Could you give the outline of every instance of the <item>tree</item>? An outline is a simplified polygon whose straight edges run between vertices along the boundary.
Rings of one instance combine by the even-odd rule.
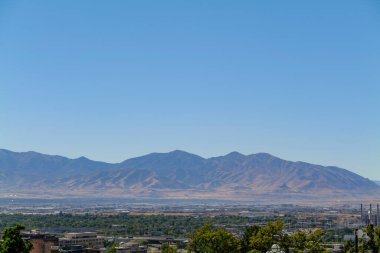
[[[177,253],[177,252],[176,248],[172,247],[169,247],[171,246],[167,243],[165,243],[161,245],[161,253]]]
[[[250,250],[252,250],[251,246],[250,245],[250,238],[256,235],[260,229],[260,227],[256,225],[252,225],[254,226],[247,227],[244,232],[243,236],[241,240],[241,253],[246,253]]]
[[[256,251],[264,253],[270,250],[273,244],[281,244],[281,240],[284,236],[284,232],[283,231],[284,225],[281,220],[277,220],[274,222],[270,222],[265,226],[260,228],[257,233],[250,238],[250,248],[251,248]]]
[[[372,224],[368,224],[366,228],[366,235],[368,236],[368,240],[363,240],[363,249],[370,250],[373,252],[371,253],[379,253],[380,243],[380,229],[379,227],[375,228],[374,227]]]
[[[285,224],[281,220],[277,220],[274,222],[270,222],[265,226],[258,228],[257,227],[248,229],[241,240],[242,249],[247,251],[242,251],[242,253],[259,253],[257,252],[265,253],[271,250],[272,246],[276,245],[279,249],[285,253],[289,253],[291,250],[295,253],[302,253],[306,252],[311,253],[322,253],[326,250],[322,247],[321,243],[324,233],[322,230],[317,230],[305,232],[306,231],[299,231],[291,235],[284,232]],[[247,247],[246,242],[248,236],[249,240],[249,244]]]
[[[116,251],[117,253],[116,248],[114,244],[112,247],[107,250],[107,253],[116,253]]]
[[[345,253],[353,253],[354,251],[354,243],[350,240],[349,240],[345,242],[344,247],[342,252]]]
[[[302,231],[297,231],[299,232],[294,233],[291,237],[293,252],[296,253],[301,253],[305,251],[306,247],[307,236],[306,232]]]
[[[278,243],[279,247],[285,252],[283,253],[290,253],[290,249],[292,246],[292,237],[289,235],[285,233],[283,233]]]
[[[380,227],[375,227],[374,230],[374,243],[377,248],[377,252],[380,252]]]
[[[291,251],[295,253],[322,253],[326,252],[322,245],[322,240],[324,237],[324,230],[319,230],[299,231],[293,234],[289,234],[284,231],[285,224],[281,220],[277,220],[274,222],[269,222],[264,227],[253,226],[246,229],[240,241],[229,232],[222,228],[214,228],[210,225],[207,225],[196,231],[190,236],[191,239],[188,245],[188,251],[196,253],[234,253],[238,252],[243,253],[253,253],[280,252],[288,253]],[[380,228],[379,231],[379,237],[374,236],[374,241],[378,240],[380,243]]]
[[[324,236],[324,231],[318,229],[308,235],[306,239],[306,252],[313,253],[322,253],[326,252],[326,251],[321,244],[323,236]]]
[[[188,251],[196,253],[239,253],[239,241],[231,233],[220,227],[214,229],[211,225],[207,225],[196,231],[190,237],[190,242],[188,245]]]
[[[23,240],[20,232],[26,228],[18,223],[16,226],[7,228],[4,231],[3,236],[3,240],[0,244],[0,253],[29,253],[33,247],[30,241],[25,241]]]

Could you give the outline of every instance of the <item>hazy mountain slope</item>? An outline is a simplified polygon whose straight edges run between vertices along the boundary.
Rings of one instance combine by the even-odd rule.
[[[47,155],[31,151],[29,152],[14,152],[2,149],[0,149],[0,182],[3,186],[20,187],[28,187],[32,185],[38,186],[42,183],[48,183],[58,179],[69,177],[75,177],[92,174],[102,170],[106,170],[112,167],[113,165],[106,163],[93,161],[83,157],[75,159],[71,159],[60,156],[52,155]]]
[[[246,156],[236,153],[232,153],[226,156],[209,159],[212,163],[213,169],[209,170],[209,178],[214,179],[214,183],[224,188],[226,183],[232,183],[249,188],[257,192],[290,191],[288,192],[326,192],[349,191],[364,191],[376,188],[376,185],[369,180],[362,177],[347,170],[335,167],[326,167],[300,162],[292,162],[283,160],[268,154],[262,153]]]
[[[377,191],[380,187],[373,182],[347,170],[335,167],[327,167],[300,162],[290,162],[265,153],[254,154],[246,156],[236,152],[223,156],[206,159],[199,156],[182,151],[175,151],[167,153],[154,153],[131,159],[115,164],[92,161],[86,158],[70,159],[64,157],[45,155],[34,152],[28,152],[18,153],[0,149],[0,180],[2,192],[16,191],[37,193],[42,192],[57,194],[120,196],[190,197],[248,197],[252,194],[276,194],[280,196],[284,194],[320,194],[329,195],[338,193],[351,194],[357,194]]]
[[[70,187],[75,188],[107,191],[111,189],[115,192],[126,192],[130,191],[137,192],[151,192],[155,190],[186,190],[196,186],[205,180],[204,176],[205,174],[203,170],[207,168],[205,158],[182,151],[177,150],[169,153],[154,153],[139,157],[130,159],[115,165],[107,171],[103,171],[84,177],[79,177],[74,180],[67,179],[58,183],[60,184],[70,182]]]

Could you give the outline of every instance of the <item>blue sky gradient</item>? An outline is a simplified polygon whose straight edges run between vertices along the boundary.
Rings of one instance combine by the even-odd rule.
[[[380,179],[380,2],[375,0],[301,1],[99,1],[95,0],[31,1],[0,1],[0,147],[16,151],[32,151],[76,157],[84,155],[92,159],[115,162],[152,152],[163,152],[180,149],[207,157],[221,155],[235,150],[245,154],[267,152],[288,160],[299,160],[325,165],[335,165],[349,169],[371,179]]]

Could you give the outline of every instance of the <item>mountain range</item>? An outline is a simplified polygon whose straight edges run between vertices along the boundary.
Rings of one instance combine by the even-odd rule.
[[[380,186],[368,179],[342,168],[316,165],[303,162],[293,162],[284,160],[266,153],[244,155],[237,152],[233,152],[223,156],[208,158],[177,150],[167,153],[154,153],[130,159],[114,164],[95,161],[82,157],[74,159],[53,155],[47,155],[35,152],[14,152],[0,148],[0,194],[20,194],[24,196],[82,196],[172,198],[210,198],[233,199],[254,199],[260,197],[279,199],[288,198],[330,198],[374,195],[379,193]]]

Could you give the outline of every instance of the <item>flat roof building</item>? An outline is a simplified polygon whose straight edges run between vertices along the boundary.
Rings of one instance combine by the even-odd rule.
[[[72,246],[77,246],[79,245],[83,247],[81,248],[101,249],[104,247],[103,240],[103,238],[97,236],[97,234],[93,232],[84,232],[82,233],[65,233],[64,237],[63,238],[59,238],[59,245],[61,249],[70,249],[74,247]]]

